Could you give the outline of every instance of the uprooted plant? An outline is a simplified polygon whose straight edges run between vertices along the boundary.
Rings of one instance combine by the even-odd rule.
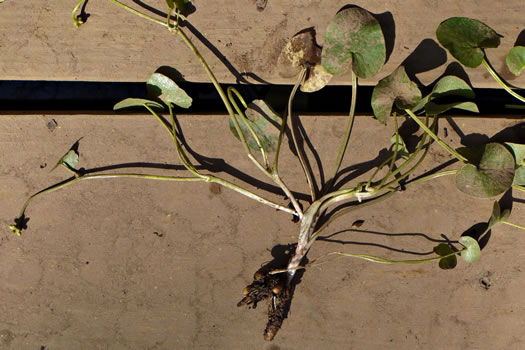
[[[305,263],[305,257],[312,246],[332,221],[351,210],[385,200],[408,187],[440,177],[454,175],[458,190],[472,197],[487,198],[500,195],[512,188],[525,192],[525,145],[514,143],[489,143],[482,147],[454,149],[436,135],[438,115],[454,108],[477,113],[477,106],[472,100],[474,92],[466,82],[455,76],[444,76],[435,83],[429,93],[423,96],[417,85],[411,81],[402,65],[380,81],[374,89],[371,102],[375,118],[381,123],[394,122],[393,137],[387,141],[390,146],[389,156],[372,172],[367,180],[350,187],[338,180],[342,161],[348,146],[354,123],[358,79],[378,75],[386,60],[385,39],[379,22],[371,13],[359,7],[346,7],[337,13],[327,28],[324,47],[318,47],[312,30],[300,31],[285,46],[278,60],[280,75],[297,79],[289,97],[287,107],[282,116],[277,115],[263,100],[255,100],[249,106],[237,90],[231,87],[224,91],[206,62],[186,34],[182,25],[187,20],[183,15],[183,8],[188,1],[167,1],[169,11],[166,19],[159,20],[115,0],[108,0],[122,8],[162,26],[181,38],[201,63],[219,94],[230,117],[230,128],[241,144],[251,162],[286,195],[291,205],[277,203],[215,175],[206,174],[197,169],[182,144],[174,113],[174,106],[188,108],[193,100],[171,78],[159,73],[153,74],[147,84],[150,99],[129,98],[115,105],[115,110],[134,107],[144,108],[162,123],[173,140],[179,159],[190,175],[182,176],[149,175],[138,173],[99,173],[95,170],[77,170],[78,151],[70,149],[57,163],[72,173],[72,177],[35,193],[26,200],[11,230],[19,236],[26,227],[26,209],[30,202],[37,197],[84,180],[127,177],[166,181],[214,182],[264,204],[294,216],[299,220],[299,236],[288,264],[277,268],[262,268],[255,273],[253,280],[243,291],[244,297],[238,304],[255,308],[260,301],[268,299],[268,323],[264,333],[265,339],[272,340],[281,326],[291,299],[297,270],[329,261],[334,257],[352,257],[383,264],[415,264],[437,261],[442,269],[456,267],[458,255],[469,263],[480,258],[480,240],[497,224],[507,224],[521,229],[525,227],[509,222],[510,210],[501,210],[498,200],[494,202],[494,208],[486,230],[477,237],[463,236],[456,240],[443,239],[435,248],[433,257],[416,260],[392,260],[370,255],[337,251]],[[293,100],[299,87],[304,92],[314,92],[324,87],[333,75],[351,74],[352,88],[348,124],[330,175],[322,187],[317,188],[304,151],[299,145],[295,117],[292,112]],[[473,67],[483,63],[502,86],[521,101],[525,101],[507,86],[489,66],[482,48],[498,46],[499,38],[494,31],[479,21],[466,18],[453,18],[442,23],[437,30],[437,38],[464,66]],[[279,174],[279,155],[285,136],[289,134],[310,191],[308,207],[304,209]],[[413,177],[434,142],[444,149],[461,164],[460,168]],[[398,119],[401,115],[416,122],[423,131],[416,146],[410,152],[399,132]],[[518,74],[523,69],[524,49],[514,48],[508,56],[509,68]],[[78,27],[84,20],[75,13],[84,4],[83,0],[73,10],[74,23]],[[162,112],[167,108],[169,120],[164,119]]]

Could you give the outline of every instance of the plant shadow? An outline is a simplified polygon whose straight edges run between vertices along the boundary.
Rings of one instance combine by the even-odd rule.
[[[222,53],[216,46],[212,43],[194,26],[188,21],[183,21],[179,24],[181,28],[185,28],[203,44],[209,51],[213,53],[235,78],[237,83],[250,84],[250,82],[244,77],[250,77],[258,83],[266,84],[270,84],[270,83],[261,78],[256,74],[252,72],[244,72],[241,74]],[[147,10],[163,18],[167,18],[167,13],[157,9],[139,0],[133,0],[134,3]],[[196,10],[195,6],[191,5],[188,9],[189,13],[187,15],[195,12]],[[177,19],[172,16],[172,20]]]

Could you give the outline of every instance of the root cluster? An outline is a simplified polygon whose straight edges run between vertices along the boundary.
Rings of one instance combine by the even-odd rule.
[[[268,322],[264,332],[264,338],[270,342],[281,327],[284,320],[291,296],[291,287],[287,280],[285,273],[277,274],[271,274],[261,269],[254,274],[254,281],[243,289],[244,298],[236,305],[239,306],[246,305],[250,308],[256,309],[258,302],[268,299]]]

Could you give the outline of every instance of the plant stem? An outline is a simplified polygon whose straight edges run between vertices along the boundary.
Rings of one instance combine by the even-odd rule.
[[[463,163],[467,163],[469,161],[468,160],[456,151],[449,146],[443,141],[420,120],[419,119],[413,112],[408,109],[405,109],[405,111],[423,130],[441,146],[448,152],[453,156]],[[437,116],[434,117],[437,118]]]
[[[333,184],[336,178],[342,162],[345,152],[347,148],[350,137],[353,127],[355,115],[356,102],[357,90],[357,76],[352,70],[351,75],[352,73],[352,92],[350,109],[348,122],[345,134],[337,156],[331,178],[326,182],[326,191],[329,191]]]
[[[176,148],[180,161],[183,163],[184,167],[194,175],[201,178],[205,179],[205,176],[200,174],[196,169],[189,159],[184,151],[180,142],[177,136],[177,133],[175,127],[175,119],[171,105],[169,102],[168,106],[171,119],[172,123],[172,128],[171,132]]]
[[[327,228],[329,224],[337,218],[346,214],[351,211],[371,205],[384,200],[392,196],[396,191],[388,191],[390,192],[385,192],[375,197],[347,208],[342,209],[338,211],[329,217],[329,219],[324,222],[317,230],[313,235],[312,233],[312,239],[317,239],[318,236]]]
[[[433,174],[428,175],[414,180],[410,181],[404,185],[421,183],[444,176],[452,175],[456,174],[460,170],[454,169],[456,170],[452,170],[440,172]]]
[[[108,1],[112,2],[122,8],[133,13],[138,16],[146,19],[161,25],[168,27],[168,26],[167,22],[161,21],[157,19],[139,11],[132,8],[117,0],[110,0]],[[187,18],[181,14],[176,12],[176,16],[184,20]]]
[[[383,184],[383,188],[392,186],[394,183],[398,183],[402,180],[406,178],[414,171],[415,171],[425,158],[428,153],[430,148],[430,143],[425,150],[423,154],[412,168],[410,169],[399,177],[394,179],[388,183],[384,185]],[[396,171],[399,170],[409,163],[408,159],[407,161],[400,166]],[[389,175],[392,176],[395,172]]]
[[[295,211],[259,196],[243,188],[228,181],[210,175],[199,177],[183,177],[167,176],[133,173],[120,173],[116,174],[101,174],[85,175],[77,177],[73,177],[61,182],[48,187],[30,196],[25,202],[20,212],[19,217],[23,216],[27,207],[32,200],[45,193],[49,193],[73,184],[73,183],[85,180],[117,178],[136,178],[162,181],[191,182],[213,182],[233,190],[270,207],[289,213],[293,215],[298,215]]]
[[[499,222],[501,222],[501,223],[509,225],[520,229],[525,230],[525,226],[520,225],[516,224],[506,221],[503,220]]]
[[[520,101],[525,103],[525,98],[516,93],[509,87],[506,84],[492,68],[491,66],[486,59],[485,57],[482,62],[485,67],[490,74],[496,81],[499,85],[511,95]]]
[[[271,173],[261,165],[257,159],[252,155],[245,140],[242,143],[243,135],[239,128],[233,108],[230,102],[211,69],[198,50],[184,32],[179,28],[175,28],[176,30],[171,29],[166,22],[159,20],[132,8],[124,4],[117,0],[109,0],[124,9],[153,22],[168,28],[173,33],[178,35],[197,58],[205,70],[224,104],[241,138],[241,142],[248,154],[249,159],[266,175],[276,182],[291,201],[296,211],[288,210],[295,215],[302,217],[302,212],[298,204],[291,191],[286,186],[283,181],[275,181],[275,174]],[[185,18],[177,12],[177,16],[185,20]]]
[[[340,252],[332,252],[325,255],[326,256],[335,255],[339,255],[339,258],[346,257],[352,257],[361,259],[376,263],[387,264],[409,264],[409,265],[425,263],[439,260],[447,258],[461,253],[464,249],[459,251],[448,254],[443,256],[439,256],[431,258],[422,259],[400,260],[393,260],[370,255],[362,254],[356,254]],[[269,274],[277,274],[287,272],[295,271],[300,269],[304,269],[310,267],[317,266],[334,260],[332,260],[317,262],[320,258],[318,258],[307,264],[297,266],[293,268],[279,269],[271,271]]]
[[[266,153],[258,136],[246,117],[245,114],[239,107],[235,101],[232,92],[237,96],[245,108],[248,108],[244,100],[240,94],[236,89],[232,87],[228,87],[227,92],[229,100],[232,105],[237,112],[237,116],[241,119],[244,124],[249,130],[252,136],[255,140],[260,151],[262,155],[265,168],[269,169],[268,157]],[[244,144],[248,147],[246,139],[239,124],[234,122],[235,127],[241,141]]]
[[[312,202],[316,200],[316,195],[313,183],[313,177],[306,163],[306,157],[304,153],[302,148],[300,148],[298,143],[296,134],[297,130],[292,113],[292,101],[297,89],[300,84],[296,84],[292,93],[289,100],[288,107],[288,112],[287,116],[290,122],[290,129],[294,146],[296,150],[298,158],[306,178],[311,194]],[[306,69],[304,68],[300,75],[300,82],[302,82],[304,78],[306,73]]]
[[[78,28],[82,22],[82,21],[77,18],[76,13],[78,10],[83,4],[85,0],[80,0],[76,5],[73,10],[72,13],[72,17],[74,25],[74,26]]]
[[[300,73],[288,99],[287,110],[284,115],[281,122],[280,131],[277,144],[276,149],[273,167],[273,172],[278,172],[278,163],[281,145],[284,137],[287,121],[287,119],[292,109],[292,103],[296,92],[298,88],[304,79],[307,71],[305,67]]]
[[[525,109],[525,106],[523,105],[506,104],[505,103],[504,108],[512,109],[516,109],[523,110]]]
[[[391,161],[387,175],[381,180],[378,186],[378,188],[382,188],[389,176],[393,176],[395,175],[393,172],[394,166],[397,159],[399,140],[399,134],[397,118],[397,113],[394,113],[395,138],[395,142],[394,153],[393,153]],[[400,169],[397,170],[400,171]]]
[[[396,170],[390,170],[380,182],[381,186],[377,187],[380,189],[391,186],[393,183],[398,182],[403,178],[406,178],[409,174],[415,170],[425,157],[427,153],[429,148],[426,149],[422,156],[415,165],[400,178],[395,179],[385,185],[384,183],[391,177],[395,177],[399,173],[415,159],[423,148],[425,144],[428,134],[424,133],[417,147],[413,153],[406,159],[404,163],[399,166]],[[392,156],[386,160],[378,167],[376,169],[366,184],[365,188],[369,188],[371,185],[373,180],[376,175],[382,168],[385,165],[394,157]],[[430,129],[433,130],[436,124],[436,119]],[[427,125],[428,123],[428,115],[424,124]]]
[[[525,192],[525,188],[524,186],[516,185],[512,185],[512,189],[513,188],[517,190]]]
[[[168,123],[162,118],[151,108],[146,104],[143,104],[143,105],[152,115],[156,117],[167,130],[170,134],[171,136],[172,132],[172,126]]]

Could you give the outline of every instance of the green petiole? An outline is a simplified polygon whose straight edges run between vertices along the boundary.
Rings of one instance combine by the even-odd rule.
[[[525,98],[514,92],[499,76],[492,68],[491,66],[486,59],[485,57],[482,61],[482,63],[490,74],[502,88],[506,91],[511,95],[520,101],[525,103]]]
[[[423,130],[441,146],[448,152],[453,156],[463,163],[467,163],[469,161],[468,160],[456,151],[449,146],[443,141],[420,120],[419,119],[413,112],[408,109],[405,109],[405,111]]]

